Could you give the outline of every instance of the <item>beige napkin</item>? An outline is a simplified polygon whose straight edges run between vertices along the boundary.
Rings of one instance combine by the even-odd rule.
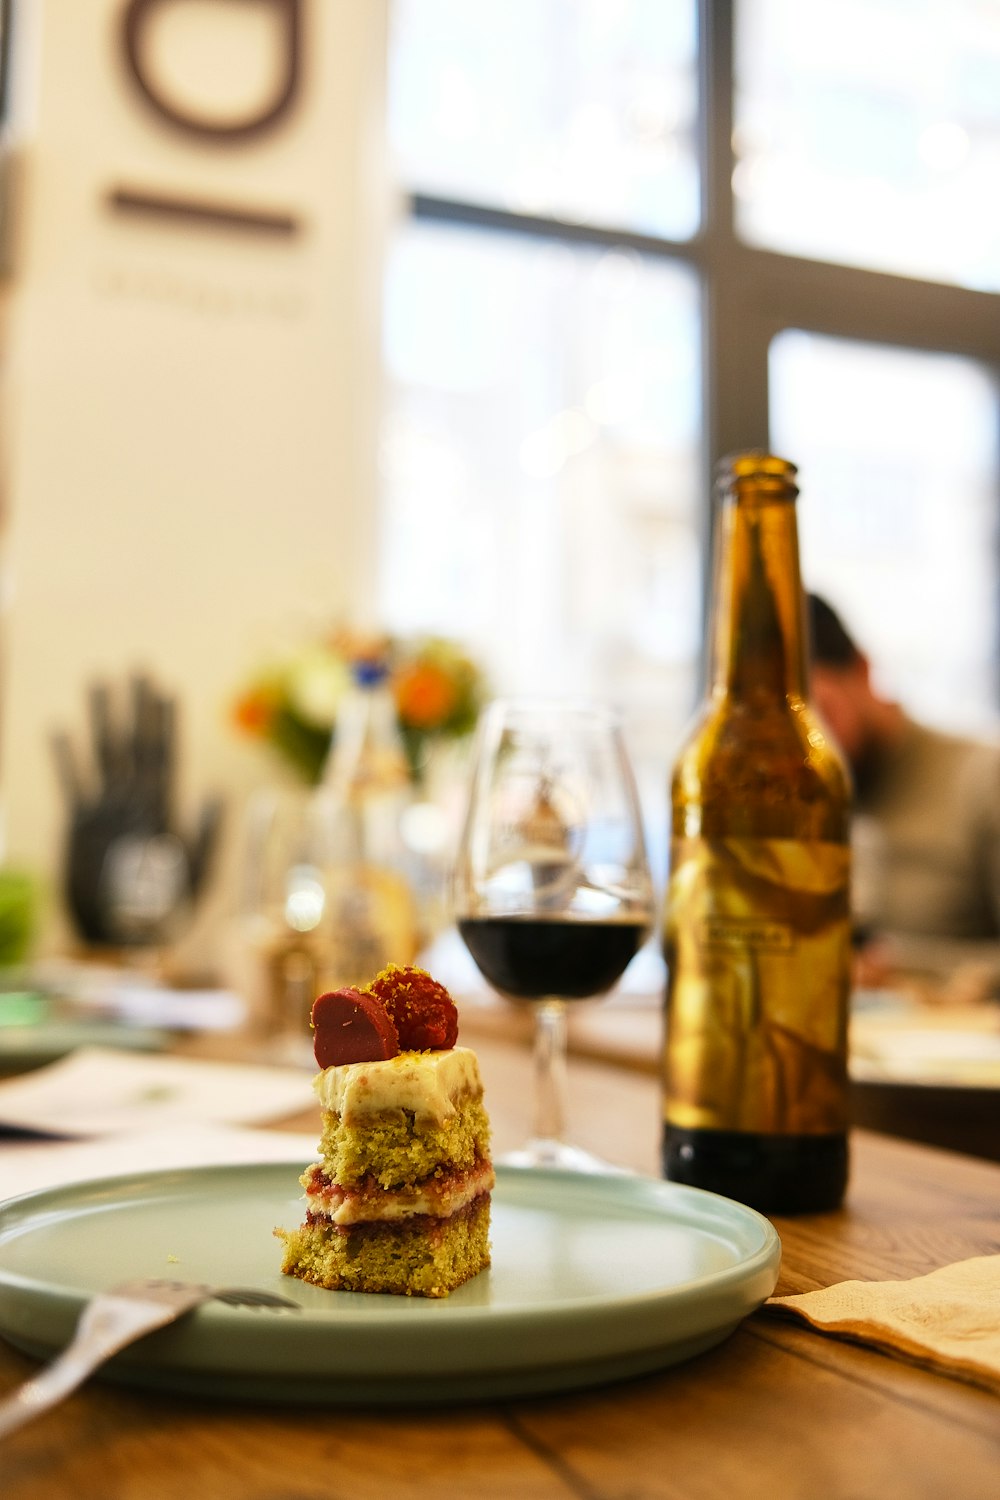
[[[871,1345],[885,1352],[1000,1393],[1000,1254],[970,1258],[909,1280],[877,1282],[848,1281],[801,1295],[769,1298],[765,1308],[795,1316],[818,1330]]]

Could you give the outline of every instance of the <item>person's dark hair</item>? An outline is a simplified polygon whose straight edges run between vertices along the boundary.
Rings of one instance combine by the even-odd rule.
[[[806,596],[807,608],[810,630],[812,661],[816,664],[829,667],[847,667],[855,664],[862,659],[862,654],[834,609],[820,596],[811,593]]]

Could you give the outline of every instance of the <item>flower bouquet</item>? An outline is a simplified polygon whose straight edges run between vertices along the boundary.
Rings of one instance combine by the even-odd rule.
[[[269,745],[306,784],[317,785],[336,733],[338,709],[360,665],[376,663],[383,669],[394,700],[399,731],[414,783],[420,782],[434,744],[464,737],[474,728],[487,691],[481,670],[457,644],[442,638],[405,639],[363,637],[348,631],[338,631],[300,648],[284,660],[259,672],[239,694],[233,706],[233,720],[240,731]]]

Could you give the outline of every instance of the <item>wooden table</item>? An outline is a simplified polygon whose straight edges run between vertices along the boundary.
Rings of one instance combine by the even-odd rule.
[[[686,1364],[653,1376],[586,1393],[464,1408],[405,1411],[285,1410],[144,1394],[93,1383],[0,1447],[0,1495],[5,1500],[391,1500],[397,1497],[517,1497],[522,1500],[728,1500],[738,1497],[811,1500],[982,1497],[997,1494],[1000,1471],[1000,1397],[759,1313],[720,1347]],[[776,1222],[785,1247],[779,1292],[802,1291],[847,1278],[902,1278],[972,1255],[1000,1251],[1000,1166],[860,1132],[855,1136],[849,1204],[839,1213]],[[644,1172],[657,1171],[658,1089],[654,1078],[632,1070],[577,1059],[571,1067],[573,1135],[581,1144]],[[479,1048],[499,1152],[516,1143],[522,1134],[528,1058],[516,1044],[485,1038]],[[0,1392],[12,1387],[36,1368],[33,1361],[0,1344]],[[312,1129],[314,1117],[288,1123]]]
[[[907,1082],[896,1076],[852,1070],[849,1100],[850,1119],[855,1126],[1000,1162],[1000,1082],[993,1062],[985,1070],[992,1081],[981,1080],[961,1084],[927,1080]],[[659,1076],[662,1067],[663,1027],[661,1011],[648,1005],[608,1004],[581,1007],[570,1014],[569,1039],[571,1050],[579,1055]],[[926,1006],[898,1019],[906,1030],[922,1029],[981,1033],[993,1038],[1000,1034],[1000,1008],[994,1005],[963,1008]],[[498,999],[473,1002],[468,1009],[468,1026],[477,1036],[503,1037],[515,1034],[527,1044],[534,1022],[527,1007],[515,1014]],[[873,1021],[852,1019],[852,1037],[864,1026],[870,1038]],[[883,1036],[892,1032],[883,1026]]]

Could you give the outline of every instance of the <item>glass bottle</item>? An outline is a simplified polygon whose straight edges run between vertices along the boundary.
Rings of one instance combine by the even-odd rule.
[[[313,809],[321,858],[325,904],[322,922],[323,956],[318,988],[328,989],[347,984],[365,984],[387,963],[411,964],[418,950],[420,938],[414,858],[403,837],[404,816],[411,801],[410,775],[386,668],[380,660],[366,659],[355,664],[353,685],[340,704],[333,745]]]
[[[833,1209],[842,1199],[847,1177],[847,1009],[850,979],[849,855],[850,785],[846,768],[807,701],[806,620],[799,566],[793,463],[763,452],[746,452],[721,465],[711,629],[710,684],[705,703],[674,767],[671,789],[671,868],[664,928],[668,970],[664,1107],[664,1172],[666,1177],[731,1196],[764,1211],[789,1212]]]

